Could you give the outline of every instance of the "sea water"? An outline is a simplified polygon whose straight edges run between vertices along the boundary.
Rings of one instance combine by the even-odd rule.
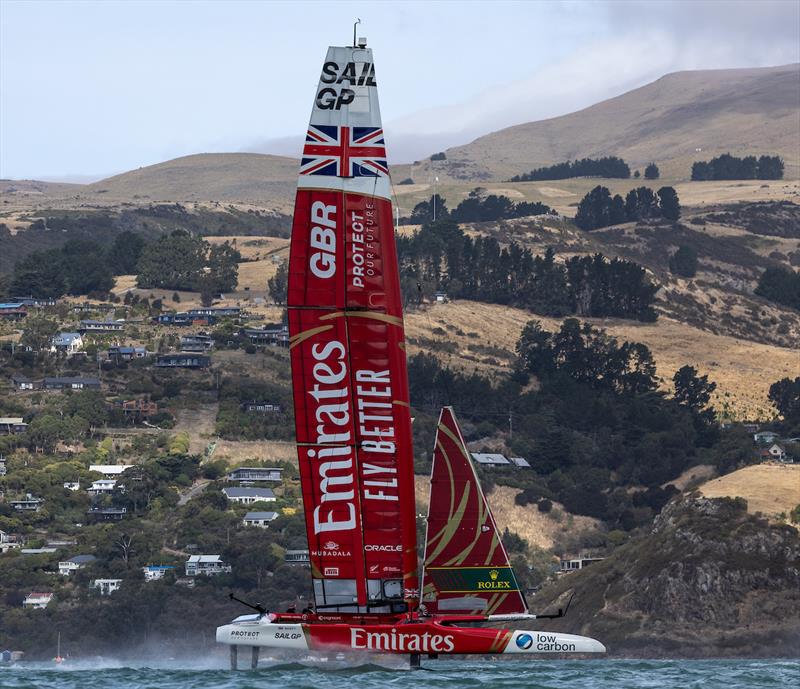
[[[619,660],[599,659],[582,661],[480,660],[424,660],[422,669],[412,670],[397,662],[389,666],[367,664],[353,667],[341,662],[285,663],[264,664],[254,671],[221,669],[219,661],[144,663],[125,663],[76,661],[56,667],[49,663],[22,663],[9,667],[0,667],[0,688],[5,689],[337,689],[419,689],[429,687],[438,689],[503,688],[546,689],[745,689],[800,687],[800,660]]]

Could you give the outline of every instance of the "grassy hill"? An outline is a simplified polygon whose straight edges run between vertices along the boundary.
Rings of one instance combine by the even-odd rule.
[[[749,513],[759,512],[768,516],[774,516],[783,513],[788,515],[800,502],[800,466],[794,465],[761,464],[746,467],[707,482],[699,488],[700,492],[707,497],[713,498],[722,497],[741,497],[747,500]]]
[[[207,153],[183,157],[120,174],[87,186],[85,192],[91,194],[106,194],[111,197],[160,201],[172,200],[191,201],[221,201],[255,203],[270,207],[282,207],[292,203],[297,169],[297,160],[278,156],[248,153]]]
[[[394,172],[399,178],[412,177],[417,181],[428,180],[434,173],[442,179],[499,181],[535,168],[571,159],[609,155],[621,156],[634,168],[641,168],[651,161],[657,161],[663,175],[688,178],[693,160],[705,160],[727,151],[736,154],[779,154],[785,159],[787,177],[796,178],[800,173],[800,147],[797,140],[800,127],[800,64],[768,68],[688,71],[669,74],[652,83],[577,112],[547,120],[518,125],[481,137],[469,144],[446,150],[447,160],[433,163],[429,160]]]

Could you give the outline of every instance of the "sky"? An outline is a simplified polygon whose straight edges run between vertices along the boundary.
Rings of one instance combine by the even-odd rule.
[[[350,45],[355,18],[374,53],[384,123],[392,162],[408,162],[504,127],[572,112],[679,70],[770,66],[800,62],[800,3],[796,0],[721,0],[546,2],[426,1],[313,2],[104,0],[100,1],[0,0],[0,178],[87,181],[184,155],[203,152],[250,151],[298,155],[327,45]]]

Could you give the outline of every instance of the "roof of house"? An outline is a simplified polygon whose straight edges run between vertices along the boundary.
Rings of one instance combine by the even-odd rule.
[[[235,497],[255,497],[270,498],[274,497],[274,492],[269,488],[230,487],[230,488],[223,488],[223,492],[228,498]]]
[[[0,425],[18,425],[23,424],[23,417],[0,417]]]
[[[492,465],[507,465],[510,463],[508,459],[501,454],[489,453],[476,453],[471,453],[473,459],[479,464]]]
[[[61,344],[69,344],[77,340],[82,339],[81,335],[76,332],[63,332],[54,336],[54,342]]]
[[[510,457],[509,460],[514,464],[519,467],[523,467],[530,468],[531,466],[529,462],[525,458],[519,457]]]
[[[89,470],[94,471],[105,474],[120,474],[135,465],[127,465],[123,464],[119,465],[101,465],[90,465]]]
[[[81,554],[68,559],[67,562],[70,562],[78,564],[85,564],[93,561],[97,559],[94,555],[86,554]]]
[[[276,512],[268,511],[253,511],[251,512],[247,512],[244,517],[244,521],[251,520],[266,520],[270,521],[275,519],[279,516]]]
[[[241,466],[231,469],[229,473],[233,474],[238,471],[253,471],[276,472],[280,472],[284,471],[284,467],[254,467]]]
[[[172,565],[146,565],[143,569],[150,571],[164,571],[174,569],[176,568]]]
[[[26,598],[51,598],[54,594],[51,592],[30,592]]]
[[[222,559],[221,555],[193,555],[188,558],[187,563],[221,563]]]

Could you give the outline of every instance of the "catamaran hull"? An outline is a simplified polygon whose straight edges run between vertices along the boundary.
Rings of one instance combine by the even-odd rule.
[[[592,638],[555,632],[453,627],[430,622],[395,625],[287,624],[230,624],[216,628],[216,642],[230,645],[301,650],[346,650],[403,654],[535,654],[604,653],[606,649],[601,643]]]

